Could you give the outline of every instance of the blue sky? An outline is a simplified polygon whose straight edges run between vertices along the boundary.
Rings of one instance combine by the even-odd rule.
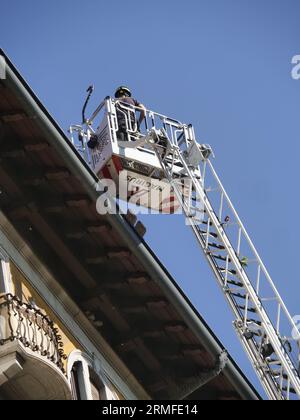
[[[80,113],[86,87],[93,82],[97,86],[91,105],[96,105],[103,97],[114,92],[115,87],[121,84],[129,85],[137,98],[149,108],[194,124],[199,141],[211,144],[216,154],[215,166],[286,302],[292,314],[300,314],[298,266],[300,225],[298,220],[299,194],[300,81],[291,79],[292,57],[300,52],[300,4],[298,0],[160,0],[145,1],[59,0],[37,1],[1,0],[1,17],[0,34],[1,46],[8,54],[45,105],[64,129],[71,123],[80,122]],[[178,216],[148,217],[143,219],[148,228],[147,240],[251,380],[257,385],[256,377],[242,350],[231,325],[232,315],[192,235]]]

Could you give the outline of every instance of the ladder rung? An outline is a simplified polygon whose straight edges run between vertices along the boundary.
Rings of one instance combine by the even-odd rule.
[[[247,341],[251,339],[255,336],[261,338],[262,334],[260,330],[256,331],[250,330],[249,328],[249,330],[244,332],[244,334],[243,334]]]
[[[209,243],[208,245],[211,247],[221,250],[225,250],[225,247],[222,245],[215,243]]]
[[[251,331],[252,334],[257,337],[261,337],[262,334],[259,332],[255,331]]]
[[[244,287],[243,283],[239,282],[236,282],[232,280],[227,280],[227,283],[238,287],[242,287],[240,288]]]
[[[258,311],[254,308],[247,308],[247,311],[252,313],[256,313]],[[246,307],[244,306],[237,306],[242,310],[246,310]]]
[[[266,358],[266,360],[269,366],[270,365],[275,365],[280,366],[281,364],[282,363],[278,360],[274,359]]]
[[[202,221],[202,224],[207,225],[208,225],[208,221]],[[212,226],[213,225],[212,222],[209,222],[209,225]]]
[[[288,375],[286,374],[282,374],[282,372],[280,371],[272,371],[271,369],[271,373],[276,377],[281,377],[282,375],[283,379],[288,380]]]
[[[257,325],[262,326],[262,322],[257,320],[252,319],[248,319],[247,322],[248,323],[255,323]]]
[[[218,255],[212,253],[210,254],[213,258],[223,261],[227,262],[225,261],[227,261],[227,257],[223,257],[222,255]],[[231,261],[230,259],[229,262]]]
[[[200,219],[195,216],[191,215],[189,215],[185,216],[193,222],[193,226],[195,226],[197,228],[198,225],[202,223],[202,219]]]
[[[237,272],[234,270],[227,270],[229,274],[231,274],[235,276],[237,275]],[[226,268],[223,268],[221,267],[219,268],[221,272],[226,273]]]
[[[209,235],[217,239],[218,237],[218,235],[217,234],[213,232],[209,232]],[[207,232],[206,231],[202,231],[201,229],[200,233],[204,235],[207,235]]]
[[[247,298],[247,295],[242,294],[238,293],[231,293],[231,295],[238,298],[245,299]]]
[[[297,394],[297,393],[294,388],[291,387],[289,390],[289,392],[293,394]],[[286,392],[288,392],[288,387],[283,387],[282,390]]]

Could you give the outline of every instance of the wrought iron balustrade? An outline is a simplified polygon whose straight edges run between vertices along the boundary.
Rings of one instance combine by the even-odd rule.
[[[24,347],[41,356],[46,358],[53,363],[65,374],[64,364],[63,362],[67,357],[64,353],[62,338],[59,334],[59,330],[55,326],[53,321],[39,309],[21,301],[19,298],[10,294],[0,296],[0,346],[4,345],[8,342],[12,342],[18,340]]]

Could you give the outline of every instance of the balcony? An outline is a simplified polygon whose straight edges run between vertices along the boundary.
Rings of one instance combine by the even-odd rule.
[[[58,330],[48,316],[32,306],[22,302],[15,296],[9,294],[0,296],[0,393],[8,399],[70,399],[70,388],[65,375],[64,362],[67,358],[64,353],[63,344]]]

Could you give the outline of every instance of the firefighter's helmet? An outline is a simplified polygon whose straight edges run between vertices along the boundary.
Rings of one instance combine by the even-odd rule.
[[[116,90],[115,94],[115,98],[117,98],[121,97],[125,95],[125,96],[130,97],[132,96],[131,92],[129,88],[125,86],[121,86]]]

